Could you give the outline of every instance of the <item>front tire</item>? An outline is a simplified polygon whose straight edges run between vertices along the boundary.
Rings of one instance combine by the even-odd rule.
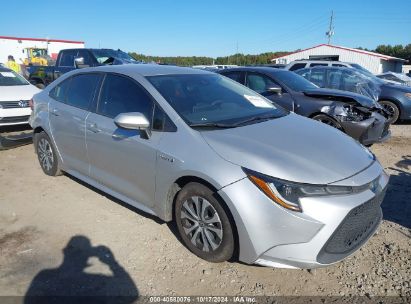
[[[394,103],[390,101],[386,100],[381,100],[383,101],[379,101],[383,108],[389,112],[390,117],[388,120],[389,123],[392,124],[396,123],[398,121],[400,114],[400,112],[398,106]]]
[[[186,185],[177,195],[175,209],[175,220],[180,235],[183,242],[189,250],[201,258],[210,262],[221,262],[229,260],[233,256],[235,247],[235,242],[232,224],[226,211],[220,199],[216,197],[213,191],[207,187],[201,184],[192,182]]]
[[[35,148],[41,168],[46,175],[53,176],[61,175],[61,171],[59,167],[59,164],[56,150],[53,145],[48,135],[44,131],[35,134],[34,138],[34,142]]]
[[[320,114],[313,117],[311,118],[317,121],[321,122],[328,125],[340,130],[343,131],[343,129],[341,125],[338,121],[331,117],[327,115],[323,114]]]

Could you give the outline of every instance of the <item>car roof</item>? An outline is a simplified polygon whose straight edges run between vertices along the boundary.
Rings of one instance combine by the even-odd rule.
[[[299,69],[300,70],[304,70],[311,69],[315,70],[320,69],[337,70],[357,71],[359,71],[351,67],[345,67],[327,66],[315,66],[313,67],[307,67]]]
[[[354,63],[348,62],[339,61],[329,60],[317,60],[303,59],[301,60],[295,60],[289,63],[289,64],[304,63],[328,63],[345,64],[350,65]]]
[[[290,71],[282,69],[276,69],[271,67],[263,66],[244,66],[246,67],[231,68],[225,69],[217,72],[224,72],[243,71],[253,71],[265,73],[270,74],[279,73],[283,73],[290,72]]]
[[[215,73],[202,70],[185,67],[172,66],[168,65],[146,64],[125,64],[123,65],[118,65],[104,66],[88,68],[81,69],[76,71],[87,72],[98,71],[103,72],[107,72],[127,74],[127,75],[138,74],[142,76],[153,76],[164,75],[187,74],[206,74],[215,75]]]

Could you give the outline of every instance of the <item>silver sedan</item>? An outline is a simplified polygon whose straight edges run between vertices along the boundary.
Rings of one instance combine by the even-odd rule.
[[[221,75],[195,69],[153,65],[122,65],[77,70],[64,75],[33,98],[33,112],[29,121],[34,130],[34,144],[43,172],[52,176],[65,172],[129,204],[166,221],[175,221],[184,245],[196,255],[208,261],[219,262],[232,259],[274,267],[305,268],[321,267],[340,261],[360,248],[373,235],[382,218],[381,205],[388,182],[388,177],[378,161],[366,148],[336,129],[289,112],[274,104],[255,92]]]

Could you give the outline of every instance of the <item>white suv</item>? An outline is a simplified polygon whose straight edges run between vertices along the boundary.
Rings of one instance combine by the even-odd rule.
[[[287,65],[284,69],[292,71],[294,71],[305,68],[317,66],[322,66],[343,67],[353,68],[359,70],[360,70],[369,74],[373,74],[372,73],[360,65],[355,63],[351,63],[338,61],[322,60],[295,60],[297,61],[293,61]]]
[[[33,95],[41,91],[31,84],[21,76],[8,68],[0,67],[0,126],[16,125],[21,124],[27,124],[31,111],[29,102]]]

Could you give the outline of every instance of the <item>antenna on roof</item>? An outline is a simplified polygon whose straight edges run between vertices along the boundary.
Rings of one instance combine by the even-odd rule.
[[[328,38],[328,44],[332,43],[331,42],[331,39],[334,34],[334,23],[333,25],[334,19],[334,15],[332,10],[330,20],[329,29],[326,33],[326,35]]]

